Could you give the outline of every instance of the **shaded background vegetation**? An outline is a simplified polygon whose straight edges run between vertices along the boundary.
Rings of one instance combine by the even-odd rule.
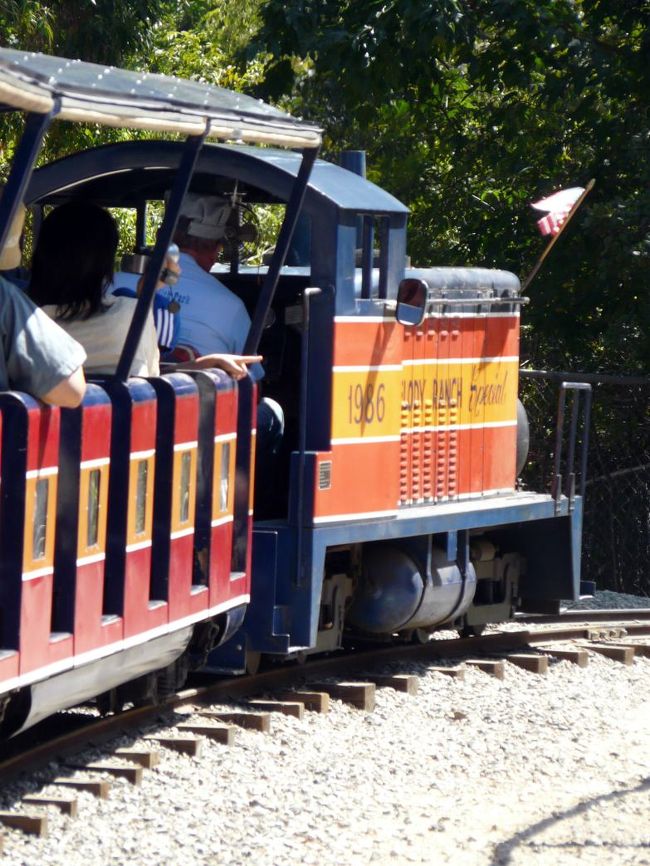
[[[258,95],[293,112],[321,122],[325,131],[324,155],[330,158],[346,147],[367,150],[370,177],[411,207],[409,252],[414,264],[468,264],[503,267],[525,276],[544,246],[528,203],[556,189],[596,181],[595,188],[529,290],[532,302],[526,309],[522,356],[531,366],[594,372],[647,375],[650,352],[650,170],[649,166],[650,4],[645,0],[195,0],[0,0],[0,43],[98,62],[197,78]],[[43,160],[75,147],[120,137],[120,131],[74,128],[61,123],[49,138]],[[17,134],[13,117],[0,117],[0,172],[5,171]],[[628,453],[630,433],[619,420],[602,435],[615,444],[618,435]],[[649,420],[647,405],[641,407],[638,430],[647,443]]]

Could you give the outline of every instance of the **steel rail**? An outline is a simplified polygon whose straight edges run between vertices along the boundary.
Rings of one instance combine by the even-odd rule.
[[[593,610],[589,609],[577,610],[572,609],[562,611],[558,614],[517,614],[514,619],[514,623],[537,624],[544,624],[570,622],[584,622],[595,621],[602,622],[611,620],[626,621],[646,620],[650,619],[650,598],[648,608],[604,609]]]
[[[623,634],[614,636],[616,640],[650,635],[650,610],[635,609],[635,622],[630,622],[632,611],[570,611],[571,615],[545,616],[531,619],[537,624],[558,626],[534,630],[501,631],[468,638],[433,638],[426,643],[397,645],[360,649],[324,658],[309,659],[305,664],[287,664],[249,676],[216,680],[200,674],[194,678],[195,685],[179,692],[162,703],[135,708],[105,718],[89,717],[86,724],[79,724],[79,716],[68,713],[56,715],[59,725],[67,714],[76,729],[47,737],[47,722],[0,746],[0,776],[2,780],[41,766],[55,757],[60,759],[79,751],[91,744],[95,746],[153,721],[163,713],[185,705],[216,703],[290,687],[298,687],[320,678],[360,675],[379,665],[398,662],[432,662],[448,659],[500,656],[537,648],[542,652],[547,644],[577,640],[604,640],[598,629],[605,621],[611,629],[618,624]],[[40,730],[47,738],[34,745],[34,733]],[[568,621],[575,621],[581,613],[580,625],[564,625]]]

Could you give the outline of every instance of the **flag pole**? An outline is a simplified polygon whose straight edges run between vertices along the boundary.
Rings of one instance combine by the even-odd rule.
[[[551,239],[545,248],[527,277],[523,280],[520,291],[524,292],[537,274],[551,250],[588,194],[593,188],[595,184],[595,179],[591,179],[588,183],[583,191],[571,208],[559,230]]]

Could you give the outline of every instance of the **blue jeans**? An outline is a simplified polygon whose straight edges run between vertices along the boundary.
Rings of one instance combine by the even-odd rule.
[[[271,398],[265,397],[259,401],[257,409],[257,427],[255,465],[255,482],[254,509],[255,517],[259,519],[281,516],[277,512],[277,481],[278,457],[284,434],[284,413],[279,403]]]

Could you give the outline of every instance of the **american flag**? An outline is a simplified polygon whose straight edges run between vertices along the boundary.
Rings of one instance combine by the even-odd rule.
[[[537,202],[530,204],[534,209],[548,213],[536,222],[542,235],[557,235],[561,229],[576,202],[585,191],[583,187],[575,187],[559,191]]]

